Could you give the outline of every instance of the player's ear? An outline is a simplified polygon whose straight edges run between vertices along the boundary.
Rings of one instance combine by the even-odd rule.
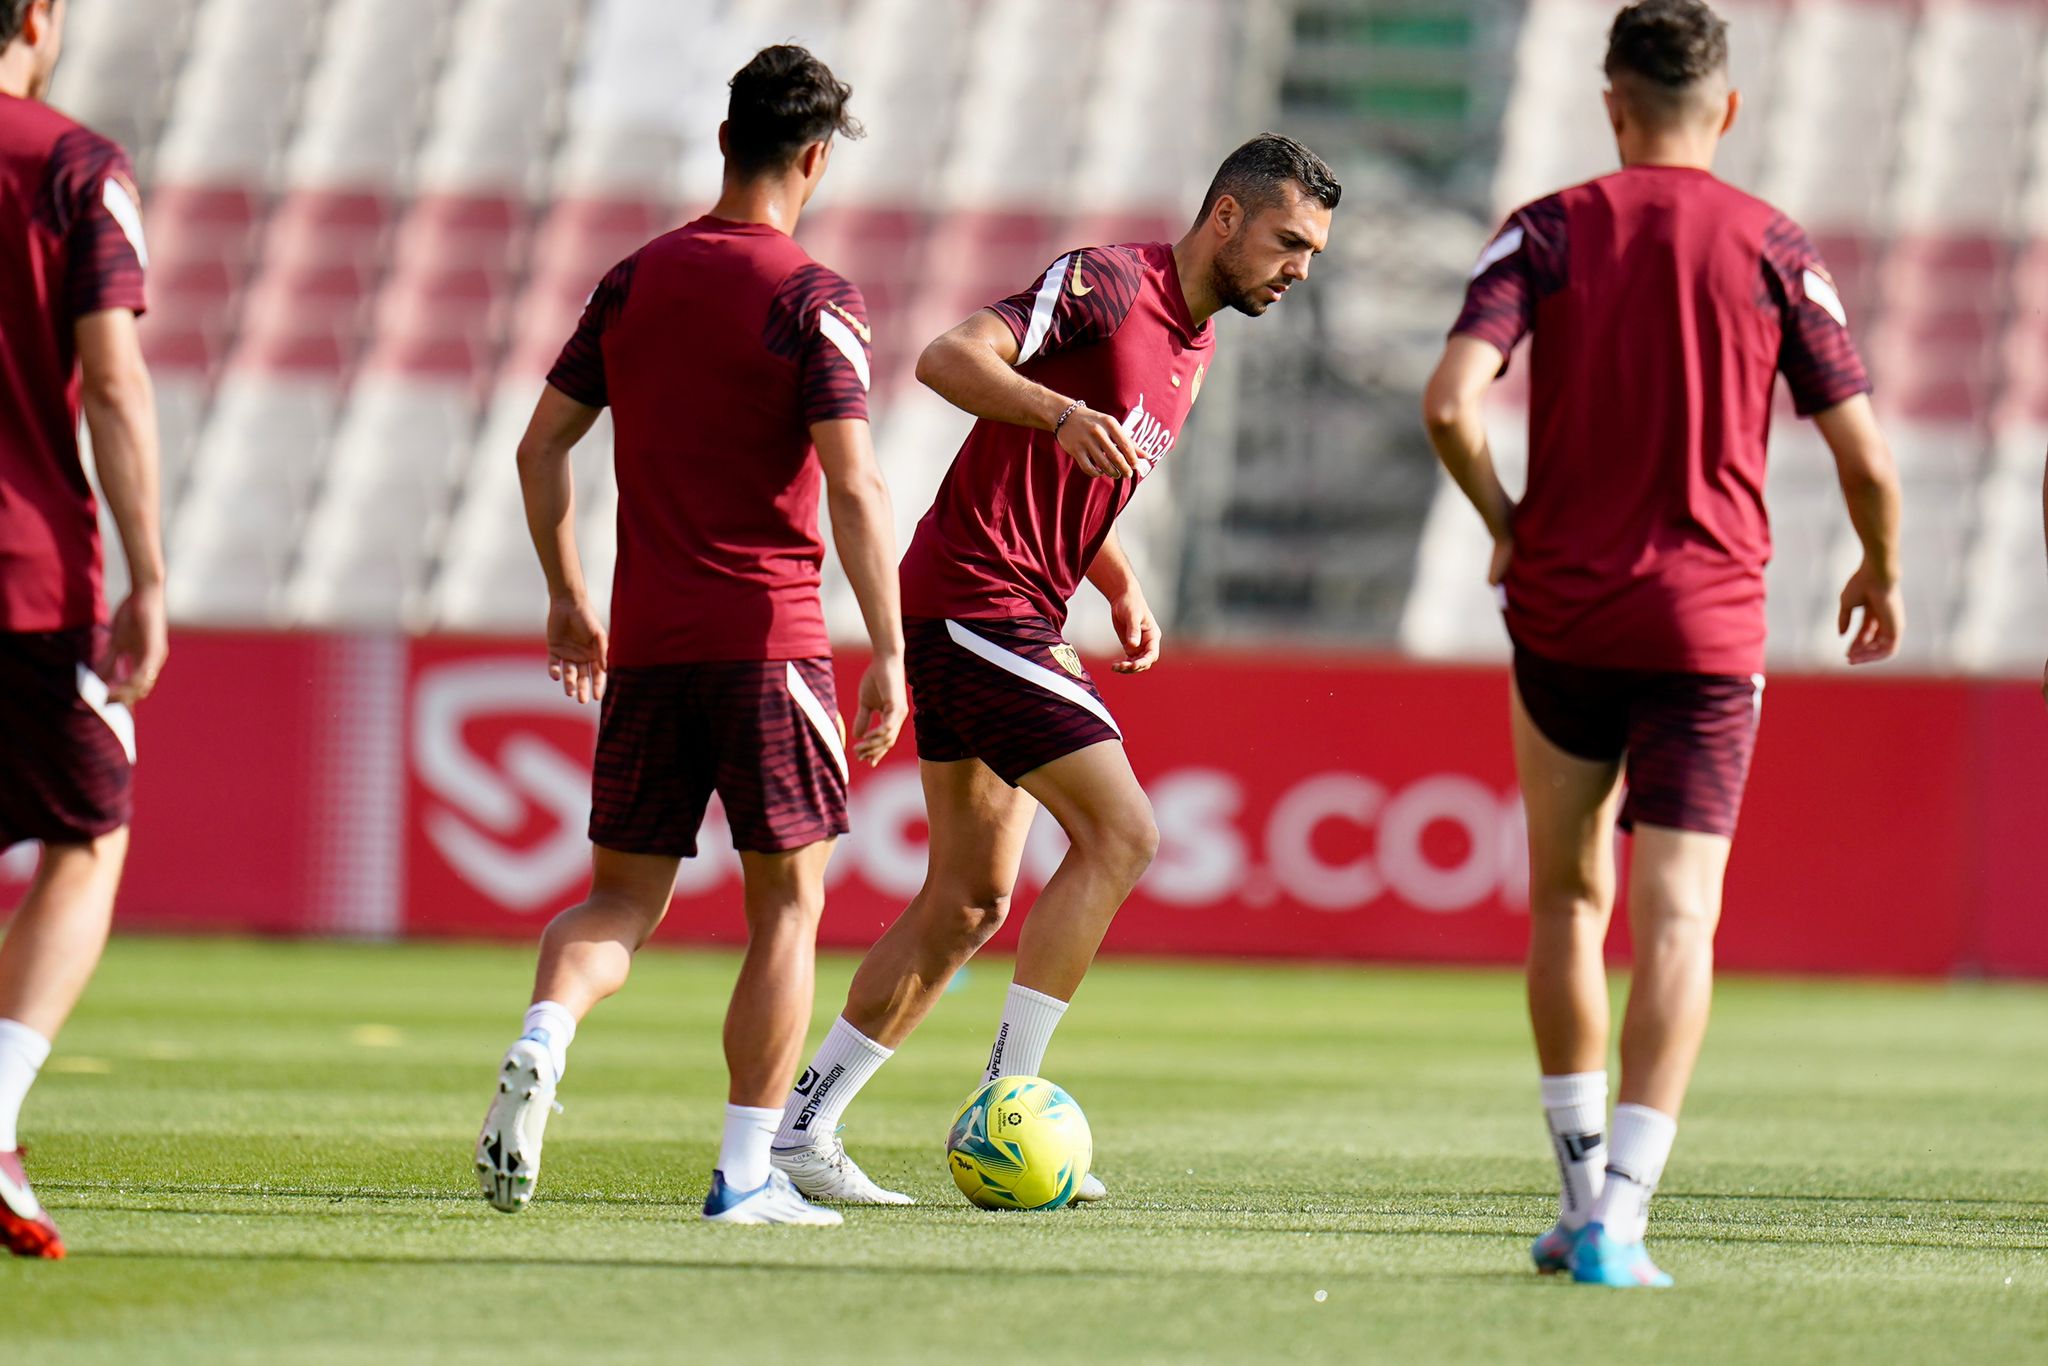
[[[1719,135],[1725,137],[1732,131],[1736,124],[1742,107],[1742,98],[1739,90],[1731,88],[1727,93],[1725,113],[1720,126]]]
[[[730,157],[728,129],[729,131],[729,121],[721,121],[718,130],[717,138],[719,150],[722,157]]]
[[[1603,92],[1603,100],[1607,111],[1610,128],[1618,139],[1623,135],[1626,123],[1626,102],[1611,86]]]
[[[1226,238],[1234,236],[1241,226],[1244,216],[1242,206],[1233,195],[1226,193],[1219,196],[1211,217],[1220,235]]]

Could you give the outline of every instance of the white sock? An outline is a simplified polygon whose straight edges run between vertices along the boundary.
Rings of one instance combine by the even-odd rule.
[[[1592,1215],[1618,1243],[1640,1242],[1646,1233],[1649,1204],[1659,1182],[1675,1138],[1676,1119],[1652,1108],[1634,1104],[1620,1104],[1615,1107],[1605,1183]]]
[[[798,1080],[780,1116],[780,1125],[774,1136],[775,1148],[803,1147],[832,1136],[856,1094],[894,1053],[868,1038],[843,1018],[836,1019],[813,1061]]]
[[[51,1053],[51,1042],[33,1029],[16,1021],[0,1019],[0,1152],[17,1148],[17,1128],[19,1111],[41,1067]]]
[[[1039,1076],[1044,1056],[1053,1034],[1068,1007],[1068,1003],[1013,982],[1009,987],[1002,1019],[984,1073],[983,1082],[1010,1075]]]
[[[718,1167],[729,1189],[744,1192],[757,1189],[767,1181],[770,1173],[770,1150],[782,1112],[773,1108],[727,1104]]]
[[[521,1038],[538,1042],[547,1049],[554,1068],[554,1079],[558,1085],[566,1070],[566,1054],[577,1030],[576,1019],[566,1006],[552,1000],[533,1003],[525,1014]]]
[[[1560,1174],[1560,1224],[1574,1230],[1587,1224],[1603,1188],[1608,1149],[1604,1134],[1609,1080],[1605,1071],[1542,1076],[1540,1083],[1541,1097]]]

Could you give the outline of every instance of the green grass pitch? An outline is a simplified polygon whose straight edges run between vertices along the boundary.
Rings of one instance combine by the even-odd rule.
[[[2048,989],[1728,981],[1658,1211],[1652,1246],[1681,1283],[1675,1292],[1620,1294],[1533,1276],[1524,1249],[1552,1216],[1552,1185],[1516,980],[1511,973],[1104,962],[1085,988],[1046,1069],[1089,1110],[1111,1204],[1046,1214],[984,1214],[957,1197],[938,1155],[948,1119],[977,1076],[1008,965],[980,963],[851,1111],[850,1142],[872,1172],[917,1194],[916,1209],[852,1211],[843,1230],[708,1228],[696,1219],[721,1116],[719,1021],[736,962],[730,955],[653,952],[578,1039],[536,1204],[519,1216],[496,1215],[474,1194],[469,1153],[498,1057],[526,998],[531,952],[513,948],[308,946],[136,940],[118,942],[24,1116],[35,1176],[72,1243],[67,1263],[0,1263],[0,1358],[9,1361],[847,1361],[1892,1361],[2048,1359]],[[815,1040],[841,999],[851,961],[823,965]]]

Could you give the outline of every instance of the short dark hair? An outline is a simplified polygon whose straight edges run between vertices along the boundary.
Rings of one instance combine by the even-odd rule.
[[[852,87],[838,80],[827,66],[806,49],[795,44],[765,47],[730,80],[726,153],[737,170],[750,176],[786,169],[806,145],[840,135],[855,139],[864,135],[861,125],[846,111]]]
[[[1629,84],[1635,92],[1653,98],[1668,113],[1677,113],[1700,82],[1728,68],[1727,24],[1704,0],[1641,0],[1620,10],[1611,26],[1605,70],[1611,82]]]
[[[12,44],[20,35],[33,0],[0,0],[0,49]]]
[[[1302,143],[1280,134],[1268,132],[1260,134],[1241,145],[1224,160],[1209,187],[1196,221],[1206,220],[1222,196],[1231,195],[1250,215],[1281,201],[1284,187],[1292,183],[1325,206],[1334,210],[1341,197],[1341,187],[1330,167]]]

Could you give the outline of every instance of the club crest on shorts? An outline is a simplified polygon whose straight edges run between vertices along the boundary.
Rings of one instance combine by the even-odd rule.
[[[1078,678],[1084,676],[1084,671],[1078,651],[1070,645],[1061,643],[1050,647],[1050,652],[1055,661],[1068,673]]]

